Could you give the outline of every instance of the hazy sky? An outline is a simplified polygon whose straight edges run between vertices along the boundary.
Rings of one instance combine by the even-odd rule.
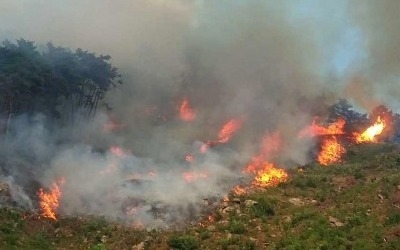
[[[363,92],[355,97],[344,96],[369,110],[372,104],[387,101],[392,108],[399,108],[397,81],[397,53],[398,35],[396,10],[400,7],[400,2],[395,0],[379,1],[342,0],[330,1],[307,0],[301,1],[294,1],[228,0],[213,1],[201,0],[111,0],[2,0],[0,6],[0,38],[24,38],[41,42],[51,41],[58,45],[74,48],[80,47],[100,53],[110,54],[113,58],[113,63],[131,73],[131,65],[142,72],[147,72],[162,78],[187,68],[181,59],[187,56],[188,44],[194,45],[192,39],[207,39],[215,44],[226,42],[229,36],[236,36],[238,32],[245,32],[239,28],[235,31],[235,27],[251,23],[265,25],[267,30],[270,25],[278,29],[282,22],[288,22],[295,32],[315,48],[303,51],[309,56],[305,64],[314,74],[320,76],[323,81],[344,93],[348,93],[347,86],[354,86],[352,78],[363,79]],[[365,106],[365,96],[370,96],[372,92],[376,100]],[[249,6],[264,6],[253,11]],[[263,16],[275,16],[268,21]],[[256,15],[244,15],[251,12],[257,12]],[[148,68],[150,60],[152,68]]]

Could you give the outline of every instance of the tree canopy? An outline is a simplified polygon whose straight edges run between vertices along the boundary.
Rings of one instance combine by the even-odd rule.
[[[106,92],[121,82],[121,78],[116,67],[112,66],[109,61],[111,57],[107,55],[100,55],[80,49],[75,51],[62,47],[56,47],[50,42],[39,51],[33,41],[20,39],[15,42],[5,41],[0,44],[0,115],[7,117],[17,114],[26,113],[30,114],[41,113],[56,119],[70,119],[78,110],[89,116],[94,114],[99,103],[104,97]]]

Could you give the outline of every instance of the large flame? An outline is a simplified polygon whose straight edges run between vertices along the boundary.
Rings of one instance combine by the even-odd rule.
[[[42,210],[42,216],[48,218],[55,220],[57,219],[56,214],[57,210],[59,206],[59,202],[61,195],[60,186],[64,184],[64,179],[62,179],[58,182],[53,182],[51,187],[49,191],[47,192],[40,188],[38,192],[39,200],[39,204]]]
[[[325,135],[340,135],[345,133],[344,130],[345,123],[346,123],[344,119],[340,118],[337,121],[331,124],[326,127],[317,124],[316,119],[313,120],[312,124],[308,127],[299,132],[299,136],[300,138],[307,137],[311,137]]]
[[[238,119],[232,119],[225,124],[219,132],[218,135],[218,142],[221,143],[226,143],[229,141],[236,131],[240,129],[242,125],[242,121]]]
[[[187,122],[192,121],[196,118],[196,115],[194,111],[191,106],[190,107],[189,100],[186,98],[184,98],[180,106],[179,111],[180,119]]]
[[[376,136],[381,134],[383,131],[386,125],[384,121],[380,119],[382,118],[379,116],[374,124],[368,128],[362,133],[361,134],[355,133],[355,138],[357,143],[370,142],[376,142]]]
[[[333,137],[325,138],[323,141],[321,146],[321,150],[318,155],[317,157],[317,161],[322,165],[328,165],[340,161],[342,156],[346,151],[344,147],[340,144],[335,136],[331,136]]]

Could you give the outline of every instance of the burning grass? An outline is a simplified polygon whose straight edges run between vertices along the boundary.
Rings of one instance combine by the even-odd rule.
[[[399,148],[394,145],[376,144],[364,144],[349,146],[348,151],[353,153],[347,156],[346,163],[340,163],[328,168],[322,168],[314,164],[303,166],[301,171],[287,170],[291,177],[281,185],[256,190],[255,192],[243,193],[238,196],[233,192],[225,201],[228,210],[224,210],[219,207],[210,206],[209,213],[204,215],[205,224],[188,224],[183,230],[153,231],[145,231],[107,222],[101,218],[85,217],[77,217],[61,218],[56,221],[39,218],[34,214],[30,214],[16,209],[2,208],[0,212],[0,239],[5,249],[23,248],[28,249],[79,249],[83,248],[126,249],[141,245],[149,249],[166,249],[173,247],[180,249],[211,249],[240,248],[253,249],[272,248],[301,248],[310,249],[317,245],[330,249],[345,248],[359,249],[369,245],[373,249],[396,249],[400,247],[399,239],[396,233],[399,227],[398,204],[397,194],[400,190],[400,175],[398,170]]]

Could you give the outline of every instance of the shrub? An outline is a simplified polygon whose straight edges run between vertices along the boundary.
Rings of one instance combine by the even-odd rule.
[[[191,250],[198,249],[200,246],[199,241],[195,237],[188,235],[178,236],[180,235],[171,235],[168,240],[168,244],[171,248],[179,250]]]

